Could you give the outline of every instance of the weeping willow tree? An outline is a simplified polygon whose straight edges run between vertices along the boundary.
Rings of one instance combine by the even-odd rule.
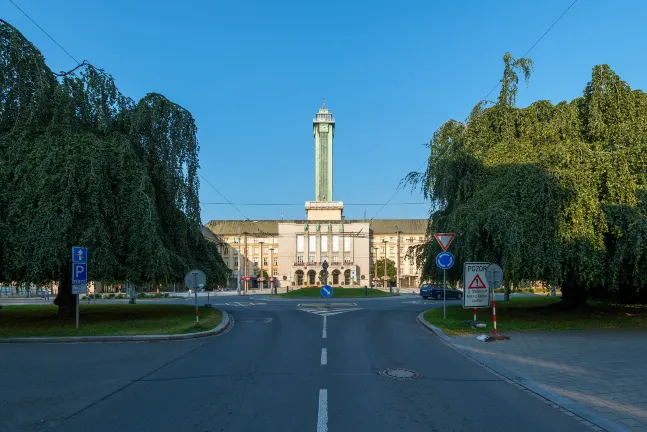
[[[88,279],[98,281],[127,281],[136,284],[178,281],[192,267],[203,268],[212,283],[223,283],[229,273],[215,246],[202,237],[198,196],[198,146],[195,121],[189,112],[158,94],[150,93],[137,103],[119,93],[111,76],[85,62],[69,72],[53,73],[46,65],[42,54],[10,24],[0,21],[0,281],[27,283],[59,282],[59,293],[55,300],[61,316],[70,316],[74,310],[74,299],[71,293],[71,246],[80,244],[89,248]]]
[[[560,285],[563,293],[561,305],[568,308],[583,307],[589,295],[604,296],[614,295],[628,301],[647,298],[647,98],[643,91],[633,90],[606,65],[596,65],[581,97],[554,105],[548,101],[538,101],[525,108],[515,108],[519,73],[529,78],[533,65],[530,59],[514,59],[507,53],[500,95],[494,105],[478,104],[465,122],[450,120],[435,132],[429,145],[430,153],[426,172],[409,174],[407,181],[420,189],[432,203],[429,232],[456,232],[452,247],[458,262],[449,275],[455,281],[461,277],[463,261],[490,261],[502,265],[507,283],[517,284],[523,280],[537,280]],[[440,248],[430,241],[415,250],[427,278],[438,278],[433,259]]]

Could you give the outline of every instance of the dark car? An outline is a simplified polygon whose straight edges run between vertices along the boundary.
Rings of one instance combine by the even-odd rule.
[[[443,299],[443,287],[437,287],[433,284],[429,283],[430,284],[424,284],[420,286],[420,296],[424,299],[431,297],[439,300]],[[448,288],[446,290],[447,299],[462,299],[463,295],[463,291],[454,289]]]

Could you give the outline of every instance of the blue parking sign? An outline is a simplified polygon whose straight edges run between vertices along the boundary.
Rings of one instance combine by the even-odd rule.
[[[87,284],[87,263],[72,263],[72,285],[83,285]]]

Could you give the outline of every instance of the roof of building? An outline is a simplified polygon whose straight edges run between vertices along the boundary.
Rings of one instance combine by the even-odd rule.
[[[328,223],[339,224],[340,220],[329,221],[287,220],[263,220],[253,221],[231,220],[212,220],[205,225],[214,235],[234,235],[243,233],[265,235],[278,235],[278,225],[281,223],[292,223],[303,224],[307,222],[327,224]],[[428,219],[377,219],[375,220],[344,220],[343,223],[370,223],[370,229],[373,234],[395,234],[397,229],[403,234],[425,234],[427,229]]]

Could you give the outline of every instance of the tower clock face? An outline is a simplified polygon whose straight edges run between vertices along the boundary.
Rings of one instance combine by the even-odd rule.
[[[320,124],[319,128],[320,132],[328,132],[328,124]]]

